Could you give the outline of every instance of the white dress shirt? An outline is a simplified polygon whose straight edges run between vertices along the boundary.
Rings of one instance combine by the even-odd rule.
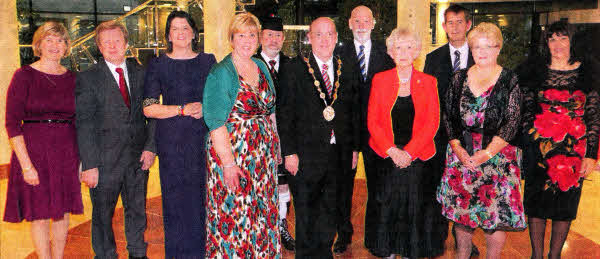
[[[275,71],[278,72],[280,63],[280,56],[278,53],[274,59],[269,58],[265,53],[264,51],[261,51],[261,55],[262,57],[265,61],[269,69],[270,69],[271,65],[269,63],[271,60],[275,60],[276,62],[275,67]]]
[[[322,71],[323,65],[323,64],[327,64],[328,68],[327,74],[328,74],[330,82],[332,87],[332,92],[335,88],[334,81],[334,73],[333,60],[331,57],[328,61],[324,62],[320,60],[317,56],[313,54],[317,63],[319,67],[319,71]],[[330,142],[330,144],[336,144],[336,140],[333,128],[331,131]]]
[[[469,48],[467,42],[465,42],[461,47],[457,48],[456,48],[451,44],[449,44],[450,49],[451,63],[452,64],[454,64],[455,60],[455,52],[457,49],[460,53],[460,69],[463,69],[467,67],[469,52]]]
[[[364,50],[363,50],[365,57],[365,70],[367,74],[368,74],[370,55],[372,47],[372,42],[369,38],[369,40],[363,44],[355,40],[354,39],[354,44],[357,56],[357,60],[358,59],[358,55],[360,52],[360,46],[362,45],[364,46]]]
[[[313,54],[317,63],[319,71],[322,72],[323,66],[323,64],[327,64],[328,68],[327,74],[328,74],[330,82],[331,82],[333,88],[334,86],[334,78],[335,80],[334,73],[333,60],[331,57],[328,61],[324,62],[320,60],[317,56]]]
[[[128,73],[126,63],[125,61],[121,64],[117,66],[107,61],[105,61],[114,78],[117,83],[117,87],[119,84],[119,75],[116,71],[116,67],[117,69],[119,67],[123,69],[123,71],[126,83],[128,90],[129,93],[130,91],[130,86],[128,77]]]

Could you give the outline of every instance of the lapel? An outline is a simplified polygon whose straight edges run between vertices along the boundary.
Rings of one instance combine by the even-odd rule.
[[[138,103],[137,99],[140,92],[138,88],[136,65],[131,62],[127,62],[126,60],[127,72],[128,70],[129,88],[129,93],[131,110],[134,110],[134,106]]]
[[[380,60],[378,61],[383,62],[383,59],[379,58],[380,53],[380,49],[377,46],[373,40],[371,42],[371,47],[369,60],[368,62],[367,81],[371,78],[372,78],[374,74],[375,64],[375,60]]]
[[[441,57],[441,61],[444,62],[444,63],[448,69],[449,73],[453,73],[452,68],[452,62],[450,52],[449,42],[448,44],[444,45],[444,49],[442,52],[443,56]]]
[[[128,109],[123,100],[123,98],[120,92],[118,84],[108,66],[105,60],[99,61],[99,66],[101,73],[100,77],[102,81],[100,85],[105,88],[106,97],[110,98],[110,100],[121,108]],[[128,66],[128,77],[130,74]],[[130,93],[130,104],[132,99]],[[131,80],[131,76],[129,79]]]
[[[261,53],[263,51],[259,48],[257,52],[258,53],[254,55],[254,57],[264,62],[267,67],[267,72],[268,70],[271,75],[271,76],[276,83],[278,82],[277,78],[278,78],[279,71],[277,70],[276,69],[272,74],[270,69],[271,67],[270,65],[263,57]],[[281,69],[282,58],[283,56],[281,52],[279,54],[280,58],[279,63],[279,68]]]
[[[469,68],[474,65],[474,60],[470,49],[469,47],[469,52],[467,64],[467,68]]]

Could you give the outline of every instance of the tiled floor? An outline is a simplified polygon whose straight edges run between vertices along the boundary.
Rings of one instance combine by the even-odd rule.
[[[337,258],[374,258],[363,248],[363,232],[362,227],[364,207],[366,199],[365,185],[364,180],[357,179],[353,204],[353,212],[352,219],[356,232],[349,250]],[[148,229],[145,236],[148,243],[148,257],[153,258],[164,258],[164,252],[160,197],[155,197],[148,200],[147,206],[148,218]],[[65,258],[93,258],[90,242],[90,222],[88,221],[70,229]],[[600,245],[575,232],[571,232],[562,256],[564,258],[600,258]],[[502,254],[502,258],[528,258],[530,253],[529,239],[526,231],[520,232],[508,233],[507,242]],[[127,258],[127,253],[125,249],[126,244],[123,232],[123,212],[120,208],[115,215],[114,224],[118,249],[121,258]],[[454,258],[455,253],[453,239],[449,238],[446,243],[447,250],[440,258]],[[484,255],[485,252],[485,241],[481,231],[476,231],[474,241]],[[293,253],[284,250],[283,258],[293,258]],[[33,252],[25,258],[37,258]],[[293,211],[290,216],[290,223],[293,223]]]

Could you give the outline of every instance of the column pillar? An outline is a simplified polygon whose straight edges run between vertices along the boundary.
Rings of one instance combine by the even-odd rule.
[[[11,151],[8,140],[7,134],[4,126],[5,122],[6,93],[13,74],[18,67],[20,67],[20,61],[18,43],[18,29],[16,5],[16,1],[3,1],[0,5],[0,24],[4,25],[0,27],[0,48],[2,51],[2,58],[0,58],[0,105],[2,112],[0,112],[0,165],[7,164],[9,163]]]
[[[436,41],[436,46],[433,47],[435,47],[440,46],[446,43],[447,39],[446,34],[442,26],[443,23],[445,19],[444,16],[444,12],[449,6],[449,2],[438,1],[436,9],[436,33],[435,37]]]
[[[209,0],[204,2],[204,44],[205,52],[209,53],[213,53],[218,61],[222,60],[231,50],[231,48],[227,36],[227,32],[230,21],[235,14],[235,7],[236,3],[235,0]]]
[[[411,0],[397,0],[397,22],[398,26],[405,26],[417,32],[422,37],[422,47],[420,55],[415,62],[415,68],[422,70],[424,65],[425,57],[428,52],[431,41],[430,24],[430,0],[421,0],[417,1]]]

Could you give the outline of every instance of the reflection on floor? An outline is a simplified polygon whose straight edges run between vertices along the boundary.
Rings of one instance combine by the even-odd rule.
[[[377,258],[370,255],[363,245],[363,227],[364,209],[366,198],[366,189],[364,180],[357,179],[354,192],[352,220],[355,230],[352,243],[347,252],[336,258]],[[161,211],[162,211],[160,196],[148,199],[147,207],[148,219],[148,228],[145,235],[148,246],[148,258],[164,258],[164,252]],[[90,222],[88,221],[70,229],[64,258],[93,258],[90,237]],[[600,258],[600,245],[572,230],[562,255],[563,258]],[[528,231],[520,232],[508,233],[506,245],[502,253],[502,258],[530,258],[530,248]],[[123,231],[123,210],[119,209],[115,214],[114,222],[114,228],[116,236],[119,258],[127,258],[125,237]],[[455,258],[454,239],[448,238],[446,242],[446,252],[438,258]],[[476,231],[474,242],[480,249],[482,253],[481,259],[485,254],[485,241],[481,231]],[[294,231],[293,208],[289,220],[292,233]],[[293,253],[284,250],[282,258],[293,258]],[[37,258],[34,252],[25,257],[28,258]],[[548,239],[545,246],[548,250]],[[549,227],[546,232],[549,237]]]

